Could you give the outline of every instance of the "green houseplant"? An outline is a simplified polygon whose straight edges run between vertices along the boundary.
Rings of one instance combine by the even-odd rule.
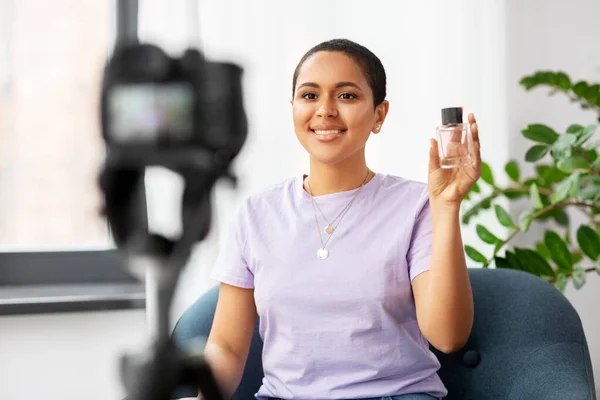
[[[489,165],[483,162],[481,180],[474,185],[466,200],[466,208],[461,219],[464,225],[470,225],[473,217],[484,211],[494,212],[500,224],[510,230],[505,237],[499,237],[481,224],[474,224],[478,237],[491,247],[482,252],[469,245],[464,245],[467,256],[484,267],[508,268],[526,271],[547,280],[563,291],[569,281],[578,289],[585,285],[587,273],[600,273],[600,156],[598,152],[600,141],[591,141],[598,124],[586,126],[572,124],[563,132],[557,132],[549,126],[537,123],[529,125],[522,130],[523,136],[533,142],[524,155],[524,162],[534,163],[535,174],[529,177],[522,177],[518,161],[514,159],[508,161],[504,169],[511,183],[502,187],[496,184],[493,173]],[[540,71],[530,76],[525,76],[519,83],[527,90],[540,87],[550,88],[550,95],[558,94],[565,95],[574,103],[597,114],[600,122],[600,85],[581,81],[575,83],[563,72]],[[527,232],[533,221],[544,225],[544,232],[533,248],[510,246],[513,239],[521,232]],[[527,199],[529,208],[514,220],[498,202],[503,197],[511,201]],[[584,223],[576,227],[572,225],[566,209],[576,208],[584,218]]]

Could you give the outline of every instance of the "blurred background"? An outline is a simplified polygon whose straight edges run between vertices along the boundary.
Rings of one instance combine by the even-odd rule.
[[[538,70],[563,70],[574,79],[600,82],[600,1],[516,0],[336,1],[218,0],[178,1],[139,0],[139,39],[156,43],[175,55],[189,45],[199,45],[210,59],[234,61],[244,68],[244,99],[249,121],[249,137],[233,168],[241,183],[236,190],[221,182],[214,191],[214,227],[206,240],[198,244],[181,280],[173,307],[173,323],[195,299],[216,283],[207,278],[232,217],[244,198],[268,185],[308,171],[308,160],[293,131],[290,104],[292,73],[301,56],[315,43],[342,36],[364,45],[380,57],[387,71],[390,112],[381,134],[369,140],[367,157],[372,169],[426,182],[429,140],[440,123],[440,108],[459,105],[476,114],[481,131],[482,157],[496,172],[497,185],[510,181],[502,171],[508,159],[522,160],[529,145],[520,132],[530,123],[543,123],[563,132],[571,123],[592,124],[598,116],[570,104],[567,97],[551,96],[544,90],[525,92],[519,79]],[[0,0],[0,399],[115,399],[123,395],[118,368],[118,355],[141,344],[147,333],[143,287],[120,271],[106,221],[98,214],[102,201],[96,182],[105,151],[99,128],[99,92],[102,68],[115,41],[115,2],[100,0]],[[150,229],[177,233],[181,182],[168,171],[156,169],[147,172],[147,206]],[[589,343],[597,385],[600,380],[600,320],[595,306],[600,302],[600,274],[591,273],[582,289],[567,285],[564,293],[580,314]],[[503,237],[507,231],[491,212],[477,216],[477,221]],[[464,243],[481,247],[482,242],[471,225],[463,228]],[[519,206],[499,199],[513,216],[520,212]],[[531,243],[525,234],[515,245]],[[521,175],[534,169],[523,163]]]

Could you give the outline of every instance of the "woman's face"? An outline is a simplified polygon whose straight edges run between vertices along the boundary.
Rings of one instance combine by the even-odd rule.
[[[296,134],[301,144],[315,160],[327,164],[340,163],[364,153],[365,144],[372,131],[378,133],[388,109],[387,100],[374,109],[372,91],[360,67],[349,57],[341,52],[320,51],[306,60],[300,69],[292,102],[294,126]]]

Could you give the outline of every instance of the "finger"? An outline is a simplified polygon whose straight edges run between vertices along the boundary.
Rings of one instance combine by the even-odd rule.
[[[439,169],[440,167],[440,161],[438,149],[438,144],[436,140],[434,139],[430,139],[429,170],[430,173]]]
[[[478,168],[480,168],[481,164],[481,154],[479,141],[474,141],[473,148],[475,161]]]
[[[458,128],[459,129],[453,129],[450,136],[450,142],[454,142],[459,143],[462,141],[462,129]]]
[[[469,126],[473,139],[475,142],[479,143],[479,137],[478,126],[475,117],[473,113],[470,113],[468,116]]]

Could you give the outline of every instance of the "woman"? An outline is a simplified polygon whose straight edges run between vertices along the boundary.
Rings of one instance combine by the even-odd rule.
[[[260,315],[260,332],[264,342],[263,359],[264,377],[257,399],[436,399],[448,394],[437,374],[440,365],[428,344],[446,353],[456,351],[467,342],[473,322],[473,299],[464,256],[459,221],[459,204],[480,175],[479,141],[474,115],[468,117],[474,140],[476,165],[441,170],[436,143],[432,138],[428,185],[369,170],[365,157],[365,145],[371,133],[379,134],[388,112],[385,71],[379,59],[367,49],[349,40],[332,40],[317,45],[303,57],[294,73],[292,107],[296,136],[310,156],[310,175],[291,178],[248,199],[240,210],[229,239],[218,260],[213,277],[221,282],[218,304],[205,355],[226,395],[232,395],[241,380],[256,320]]]

